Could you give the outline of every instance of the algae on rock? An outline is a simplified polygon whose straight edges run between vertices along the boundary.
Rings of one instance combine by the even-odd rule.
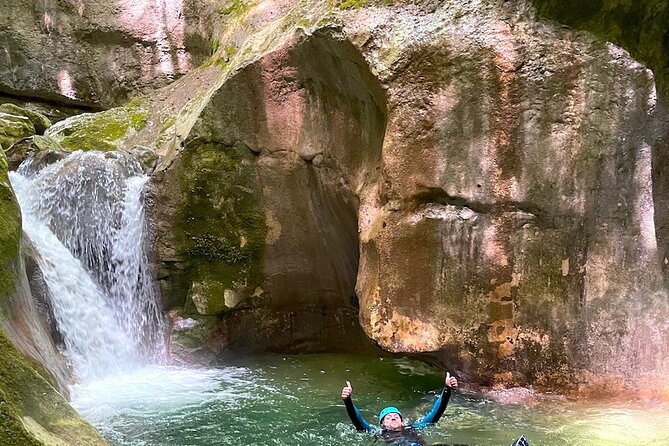
[[[19,250],[21,235],[21,216],[18,204],[7,175],[8,167],[8,163],[4,151],[0,150],[0,300],[7,297],[14,291],[14,277],[12,272],[15,271],[14,265],[19,259]]]
[[[69,118],[54,125],[48,130],[47,135],[53,138],[65,148],[72,151],[79,150],[95,150],[106,151],[123,149],[126,140],[143,129],[148,125],[148,113],[142,106],[140,101],[131,101],[126,107],[120,107],[97,113],[86,113]]]
[[[39,366],[23,357],[12,345],[3,332],[0,330],[0,392],[0,446],[104,446],[108,443],[97,433],[95,429],[78,414],[44,377],[49,375],[43,370],[39,371]]]
[[[261,261],[265,235],[264,216],[260,207],[249,152],[216,143],[193,140],[186,144],[183,158],[177,161],[178,165],[181,203],[175,216],[172,233],[176,240],[177,256],[186,260],[188,273],[189,301],[193,301],[198,312],[207,315],[214,315],[231,307],[230,294],[249,296],[252,289],[259,284],[262,268]]]

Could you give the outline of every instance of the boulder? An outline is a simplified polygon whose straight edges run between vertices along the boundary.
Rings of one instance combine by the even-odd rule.
[[[126,148],[125,140],[151,124],[147,118],[147,114],[140,100],[130,102],[127,106],[97,113],[85,113],[71,117],[59,122],[47,130],[47,135],[69,151],[81,150],[86,151],[90,150],[107,151],[121,150]]]
[[[24,138],[35,134],[35,129],[33,124],[27,116],[19,116],[2,112],[0,112],[0,145],[4,150],[8,149],[16,142]]]
[[[34,127],[36,134],[41,135],[51,126],[51,121],[41,113],[33,110],[10,103],[5,103],[0,105],[0,112],[17,116],[24,116],[28,118]]]
[[[322,324],[336,319],[334,310],[359,307],[360,322],[367,335],[386,351],[426,355],[482,385],[541,385],[562,390],[588,387],[601,376],[624,374],[628,363],[640,364],[648,373],[667,374],[667,302],[654,228],[651,160],[657,123],[654,75],[617,46],[540,20],[530,3],[448,2],[438,5],[350,8],[315,1],[282,15],[280,27],[259,9],[244,11],[246,29],[263,29],[262,38],[245,40],[231,29],[227,34],[238,50],[221,61],[187,77],[147,102],[160,104],[149,120],[170,124],[160,136],[153,132],[158,152],[165,156],[155,183],[157,246],[165,304],[221,313],[223,321],[259,319],[264,312],[306,320],[311,309],[322,308]],[[298,325],[260,324],[255,337],[245,339],[249,349],[276,348],[276,339],[298,339]],[[251,265],[244,267],[242,231],[257,224],[264,240],[254,251]],[[257,220],[228,219],[222,211],[242,202],[228,191],[247,196]],[[224,161],[234,154],[248,173],[235,177]],[[238,312],[224,305],[226,292],[234,290]],[[233,264],[244,274],[227,274]],[[195,234],[198,221],[209,222]]]
[[[20,140],[13,144],[9,149],[5,151],[8,159],[8,164],[9,170],[17,170],[20,165],[28,158],[32,158],[31,164],[31,168],[37,170],[64,158],[70,153],[62,148],[55,140],[49,137],[39,135],[35,135]]]

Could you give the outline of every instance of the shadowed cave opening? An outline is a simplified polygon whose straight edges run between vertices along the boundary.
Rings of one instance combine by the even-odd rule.
[[[294,41],[240,71],[217,92],[205,109],[185,144],[182,159],[174,164],[165,178],[176,177],[180,183],[203,180],[188,176],[187,172],[205,172],[207,185],[189,184],[188,190],[206,189],[197,203],[186,203],[187,210],[204,204],[217,213],[206,231],[230,219],[213,204],[217,195],[226,196],[221,187],[209,185],[231,182],[255,196],[248,204],[261,213],[266,231],[258,249],[258,263],[248,262],[244,275],[246,298],[232,309],[227,308],[218,313],[220,337],[227,351],[264,352],[367,351],[373,347],[358,323],[358,303],[355,289],[359,263],[358,214],[361,191],[378,180],[381,161],[381,152],[387,117],[385,94],[357,49],[330,29],[296,37]],[[161,263],[159,275],[165,308],[188,305],[195,295],[194,288],[223,274],[226,259],[195,257]],[[221,153],[228,153],[244,174],[227,174],[219,159]],[[190,235],[194,232],[192,221],[208,219],[190,213],[177,226]],[[239,205],[236,213],[241,233],[248,218],[239,218]],[[207,159],[219,160],[203,167]],[[232,282],[240,284],[239,274]]]

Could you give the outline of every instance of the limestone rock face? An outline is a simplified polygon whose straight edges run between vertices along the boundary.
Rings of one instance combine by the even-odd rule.
[[[6,50],[0,64],[0,91],[57,102],[107,107],[121,104],[134,94],[164,85],[201,63],[211,50],[210,33],[211,22],[218,17],[210,2],[199,0],[156,2],[121,0],[98,2],[43,0],[16,2],[3,2],[0,6],[0,46]]]
[[[206,321],[203,337],[233,348],[312,351],[341,344],[363,344],[349,316],[357,313],[364,333],[386,351],[426,355],[475,383],[486,385],[536,384],[554,388],[586,390],[615,381],[633,363],[651,378],[669,374],[669,307],[658,252],[666,252],[666,237],[657,236],[653,182],[657,161],[659,114],[653,73],[611,43],[540,20],[531,2],[399,2],[391,8],[369,1],[349,10],[350,2],[279,0],[261,4],[245,3],[218,36],[220,43],[207,63],[145,99],[143,126],[126,125],[112,141],[155,148],[162,159],[154,176],[152,208],[158,276],[165,306]],[[70,133],[65,124],[58,131],[65,139]],[[114,112],[127,117],[130,107]]]
[[[654,229],[651,168],[656,99],[652,73],[615,46],[529,19],[528,10],[494,8],[472,11],[452,20],[453,11],[437,10],[430,19],[409,15],[376,20],[395,25],[369,30],[355,30],[376,43],[382,35],[401,36],[400,48],[378,68],[387,88],[389,116],[383,146],[383,181],[364,192],[360,212],[361,259],[357,284],[363,328],[385,349],[400,352],[433,352],[445,364],[464,369],[482,383],[567,385],[580,381],[584,369],[599,374],[624,373],[626,362],[642,363],[645,369],[666,371],[667,303],[661,280]],[[368,60],[377,61],[391,51],[383,46],[370,52]],[[631,345],[646,338],[644,349]]]
[[[666,61],[669,57],[669,40],[667,32],[667,23],[669,23],[669,6],[664,0],[649,0],[630,2],[622,2],[614,0],[600,0],[589,2],[550,0],[531,0],[541,15],[572,27],[592,32],[600,38],[614,43],[624,48],[631,53],[633,57],[646,65],[653,70],[659,90],[666,96],[669,92],[669,65]]]
[[[187,297],[187,308],[205,315],[236,311],[225,318],[226,341],[230,347],[289,351],[368,348],[355,321],[355,281],[358,259],[356,212],[359,204],[356,192],[377,173],[385,112],[381,90],[352,44],[317,32],[311,40],[301,36],[266,57],[241,69],[209,99],[175,160],[156,176],[157,255],[161,260],[162,295],[173,299],[165,304],[175,305]],[[247,342],[252,335],[258,341],[254,347]]]
[[[226,290],[236,291],[234,302],[269,309],[305,309],[311,306],[350,308],[353,283],[360,306],[360,322],[367,335],[385,350],[403,353],[426,353],[482,384],[592,385],[595,375],[614,377],[631,361],[659,374],[667,371],[667,301],[657,256],[657,240],[654,232],[651,159],[657,122],[653,74],[620,49],[587,35],[540,22],[529,4],[447,2],[428,10],[414,7],[368,8],[339,12],[329,19],[336,28],[308,28],[307,35],[296,34],[230,75],[223,66],[221,77],[230,77],[206,99],[191,127],[182,127],[175,137],[185,140],[157,187],[180,181],[179,160],[192,159],[194,144],[219,144],[245,154],[255,179],[245,186],[264,218],[265,240],[257,259],[263,274],[243,279],[245,291],[225,283],[215,294],[224,303]],[[174,261],[175,272],[165,273],[166,283],[181,283],[181,297],[187,289],[201,301],[204,282],[171,280],[188,268]],[[178,244],[158,231],[163,251],[185,260]],[[195,308],[225,309],[222,303],[208,306],[195,302]],[[221,193],[206,195],[213,204]]]

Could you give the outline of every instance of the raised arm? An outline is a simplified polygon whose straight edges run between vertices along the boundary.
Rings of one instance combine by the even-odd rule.
[[[436,423],[442,416],[448,404],[452,392],[451,389],[458,386],[457,378],[450,376],[450,372],[447,372],[444,382],[444,387],[439,396],[433,405],[429,413],[424,417],[412,425],[417,429],[421,429],[432,423]]]
[[[372,432],[373,428],[369,424],[362,415],[360,411],[353,403],[351,398],[352,390],[351,384],[347,381],[345,386],[343,387],[341,395],[345,405],[347,413],[351,421],[358,431]]]

